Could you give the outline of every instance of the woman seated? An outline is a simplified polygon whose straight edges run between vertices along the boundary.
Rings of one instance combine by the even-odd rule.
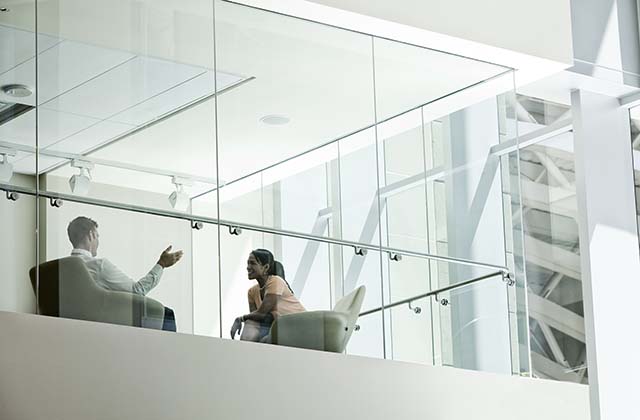
[[[295,296],[291,288],[284,278],[284,269],[281,263],[275,260],[273,254],[265,249],[256,249],[250,253],[247,264],[248,279],[259,282],[248,290],[248,299],[250,313],[236,318],[231,328],[231,334],[232,340],[242,328],[241,340],[258,342],[268,335],[272,324],[277,316],[306,311],[305,309]],[[241,327],[244,322],[244,328]]]

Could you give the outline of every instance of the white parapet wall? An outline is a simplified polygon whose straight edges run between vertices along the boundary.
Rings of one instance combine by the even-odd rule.
[[[308,419],[448,419],[589,420],[588,386],[405,363],[241,342],[5,312],[0,312],[0,419],[5,420],[25,420],[190,419]]]

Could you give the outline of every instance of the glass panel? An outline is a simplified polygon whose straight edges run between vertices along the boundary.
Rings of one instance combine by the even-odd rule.
[[[427,178],[427,215],[430,253],[501,266],[505,265],[505,236],[499,158],[491,149],[500,144],[499,109],[497,98],[490,98],[438,119],[428,119],[433,113],[435,104],[423,108],[425,127],[425,143],[427,167],[432,167]]]
[[[39,32],[56,41],[39,55],[39,173],[45,175],[41,186],[48,191],[164,210],[188,212],[190,198],[217,186],[214,94],[242,82],[240,76],[214,71],[213,4],[197,0],[189,0],[175,4],[147,0],[123,4],[118,6],[94,0],[83,1],[81,11],[76,1],[62,0],[39,7]]]
[[[47,36],[35,36],[35,0],[1,4],[6,9],[0,13],[0,227],[2,234],[0,241],[0,265],[4,274],[0,285],[0,311],[36,313],[36,299],[31,280],[35,283],[37,276],[35,272],[30,280],[30,269],[36,265],[37,235],[35,198],[17,191],[34,192],[37,184],[34,167],[24,164],[25,159],[35,161],[34,156],[37,144],[36,132],[35,89],[36,50],[42,51],[50,46],[53,40]]]
[[[338,180],[337,167],[338,147],[335,143],[299,156],[261,172],[222,186],[219,192],[221,214],[235,222],[268,227],[310,234],[314,236],[339,236],[339,231],[331,226],[340,203],[337,188],[331,186]],[[200,196],[197,200],[214,199],[215,193]]]
[[[17,194],[0,191],[0,228],[2,232],[0,239],[0,266],[2,266],[3,278],[0,282],[0,311],[36,313],[36,306],[35,285],[37,280],[35,271],[29,272],[36,264],[37,235],[36,224],[36,199],[23,193],[16,201],[5,198],[7,194]],[[26,175],[17,174],[13,177],[17,179],[23,178],[33,184],[33,178]]]
[[[520,187],[520,151],[518,147],[501,156],[500,161],[501,169],[503,205],[505,217],[505,241],[507,265],[515,281],[514,288],[509,288],[509,310],[511,322],[512,340],[512,373],[530,377],[531,373],[530,359],[529,324],[527,305],[527,291],[522,218],[522,203]],[[514,92],[508,92],[498,97],[500,133],[500,143],[510,147],[515,143],[519,145],[518,128],[518,111],[520,105]]]
[[[510,339],[507,294],[506,286],[499,275],[494,278],[439,294],[437,298],[438,302],[441,333],[441,346],[437,364],[467,369],[507,374],[511,373],[511,344]]]
[[[377,120],[382,121],[399,114],[445,97],[453,93],[506,72],[505,68],[496,65],[446,53],[383,39],[374,38],[376,96]]]
[[[416,110],[378,125],[378,137],[384,158],[382,159],[380,199],[383,237],[383,245],[392,248],[428,252],[427,233],[427,205],[425,180],[427,176],[425,162],[424,136],[421,110]]]
[[[193,328],[192,247],[190,222],[183,220],[69,202],[58,208],[50,206],[48,199],[41,199],[40,206],[40,305],[43,314],[84,320],[168,330],[176,328],[178,332],[191,333]],[[166,308],[172,309],[175,320],[174,326]],[[183,258],[176,262],[173,256],[180,250]],[[173,246],[167,255],[161,256],[168,246]]]
[[[522,211],[522,229],[524,240],[529,313],[532,369],[533,376],[566,381],[588,383],[584,329],[583,303],[580,268],[580,248],[578,232],[573,145],[573,135],[569,130],[565,133],[521,149],[519,167],[521,179]],[[581,331],[567,327],[569,321],[572,326],[581,325]],[[520,100],[526,111],[529,101]],[[544,124],[538,124],[538,128],[544,128]]]
[[[380,217],[378,194],[378,157],[375,133],[375,129],[369,129],[340,140],[339,145],[340,160],[339,165],[340,217],[341,237],[346,240],[375,245],[380,245],[379,230]]]
[[[434,317],[432,313],[432,302],[430,298],[424,297],[416,299],[409,303],[396,306],[385,311],[388,318],[386,326],[390,340],[387,344],[388,353],[386,357],[396,360],[408,361],[433,365],[433,351]],[[407,299],[418,297],[432,291],[430,267],[437,262],[422,258],[403,256],[398,260],[383,258],[383,272],[385,280],[385,304],[389,305]]]
[[[371,38],[365,35],[222,1],[216,1],[216,68],[226,73],[241,75],[247,82],[219,96],[217,108],[221,179],[227,183],[374,124]],[[280,177],[289,178],[326,161],[306,161],[306,167],[299,166]],[[233,216],[221,214],[224,219]]]

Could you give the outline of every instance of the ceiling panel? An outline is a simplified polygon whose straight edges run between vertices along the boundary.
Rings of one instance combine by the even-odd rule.
[[[107,121],[101,121],[96,124],[89,127],[78,133],[64,139],[46,148],[45,154],[47,150],[61,152],[79,154],[95,148],[134,128],[135,127],[131,125]]]
[[[116,115],[110,120],[136,125],[141,125],[158,117],[166,114],[174,110],[178,107],[213,94],[215,89],[214,84],[213,71],[206,71],[206,72],[148,100]],[[235,84],[243,80],[241,76],[234,75],[228,73],[218,72],[217,77],[217,87],[219,91]]]
[[[184,65],[147,57],[138,56],[131,60],[124,63],[108,72],[88,81],[80,87],[64,94],[51,101],[44,106],[49,109],[78,114],[100,119],[107,119],[117,114],[196,76],[205,72],[202,68]]]
[[[17,29],[2,25],[0,25],[0,74],[1,74],[33,57],[35,49],[35,36],[33,32]],[[38,37],[38,50],[41,52],[50,48],[60,42],[58,38],[41,34]]]
[[[98,120],[68,113],[62,113],[45,109],[40,109],[38,117],[38,140],[40,147],[45,147],[74,134],[98,122]],[[36,113],[32,110],[0,126],[0,135],[3,139],[17,143],[35,147],[36,138],[35,134],[36,120]]]

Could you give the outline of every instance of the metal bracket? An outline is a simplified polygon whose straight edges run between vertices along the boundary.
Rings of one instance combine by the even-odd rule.
[[[354,331],[359,331],[361,327],[359,326],[361,325],[356,324],[354,327]]]
[[[355,255],[364,256],[366,256],[368,251],[367,249],[361,247],[355,246],[354,247],[354,251]]]
[[[237,226],[229,226],[229,233],[232,235],[234,235],[239,236],[241,233],[242,235],[242,229]]]
[[[506,286],[514,286],[516,283],[516,281],[513,275],[509,272],[503,272],[502,277],[503,277],[503,281],[508,285]]]
[[[191,220],[191,225],[192,229],[199,230],[203,229],[204,227],[204,223],[200,221]]]
[[[62,207],[63,203],[63,200],[59,198],[55,198],[51,197],[50,200],[50,205],[53,207],[59,208]]]
[[[18,200],[20,196],[19,193],[18,193],[14,191],[6,191],[6,198],[10,201],[16,201]]]
[[[421,307],[418,306],[412,307],[412,301],[408,302],[408,306],[410,310],[411,310],[416,314],[420,314],[421,312]]]
[[[437,295],[434,295],[434,299],[441,305],[443,306],[447,306],[450,305],[450,301],[446,298],[439,299]]]
[[[389,252],[388,255],[389,255],[389,259],[393,261],[397,261],[398,262],[402,260],[402,255],[398,253]]]
[[[86,161],[78,159],[73,159],[71,162],[71,167],[82,169],[89,171],[94,169],[94,163],[89,161]]]

